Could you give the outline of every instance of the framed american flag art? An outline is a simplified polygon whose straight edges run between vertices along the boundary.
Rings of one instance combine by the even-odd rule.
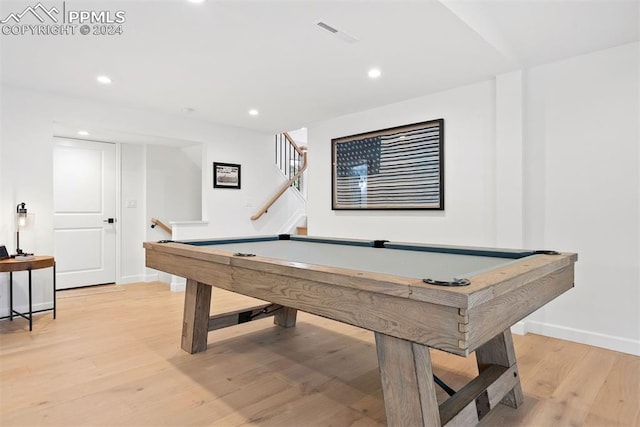
[[[444,118],[429,121],[332,139],[332,210],[389,210],[444,210]]]

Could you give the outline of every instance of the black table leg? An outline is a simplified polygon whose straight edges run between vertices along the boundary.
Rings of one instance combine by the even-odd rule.
[[[32,270],[30,269],[28,270],[29,282],[29,330],[32,331],[32,318],[33,314],[32,305]]]
[[[51,308],[34,310],[33,303],[33,287],[32,268],[19,269],[19,271],[28,271],[28,299],[28,311],[20,312],[15,309],[14,299],[13,278],[13,271],[7,271],[9,274],[9,300],[10,304],[9,315],[7,316],[0,317],[0,319],[4,319],[9,318],[11,322],[15,316],[19,316],[29,321],[29,330],[33,331],[33,314],[48,311],[53,311],[53,319],[56,319],[57,311],[57,302],[56,293],[57,289],[56,272],[56,264],[54,260],[51,264],[53,276],[52,284],[53,298],[53,304]]]
[[[53,319],[56,319],[56,294],[57,290],[56,285],[56,265],[54,261],[53,268]]]
[[[9,282],[10,302],[10,316],[9,314],[10,321],[13,321],[13,276],[12,272],[9,272],[9,276],[10,280]]]

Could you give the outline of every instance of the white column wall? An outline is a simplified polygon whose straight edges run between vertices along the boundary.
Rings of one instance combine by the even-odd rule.
[[[640,223],[638,161],[639,144],[638,113],[639,57],[637,43],[589,54],[531,69],[527,73],[525,97],[526,101],[526,142],[533,157],[526,174],[529,192],[525,193],[527,209],[530,213],[526,221],[528,246],[579,252],[579,260],[576,266],[576,287],[534,314],[525,325],[529,331],[565,338],[640,355],[640,256],[638,235]]]
[[[519,71],[496,76],[496,144],[495,148],[496,160],[496,245],[502,247],[523,247],[523,201],[523,114],[522,71]]]
[[[120,182],[121,194],[121,213],[118,223],[120,234],[120,251],[123,255],[121,261],[120,283],[143,281],[147,278],[144,273],[144,255],[140,243],[144,238],[145,234],[144,227],[150,223],[145,221],[145,181],[144,177],[145,167],[145,145],[129,144],[121,144],[121,178]]]

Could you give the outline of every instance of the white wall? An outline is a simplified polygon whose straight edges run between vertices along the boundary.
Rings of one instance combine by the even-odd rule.
[[[118,224],[120,233],[120,239],[121,267],[120,282],[130,282],[143,281],[145,277],[142,268],[144,264],[144,254],[140,242],[145,239],[145,232],[144,227],[149,227],[149,221],[146,217],[145,202],[145,155],[146,149],[144,145],[123,143],[120,150],[121,156],[121,212]]]
[[[184,150],[178,147],[147,145],[146,150],[146,167],[147,211],[150,216],[156,217],[165,222],[174,221],[200,220],[202,216],[202,147],[196,147],[199,152],[197,162],[193,162]]]
[[[185,118],[158,114],[152,112],[116,107],[18,88],[2,86],[0,149],[0,210],[3,220],[0,226],[0,242],[6,243],[13,252],[15,244],[13,214],[17,203],[24,201],[36,216],[36,226],[32,236],[23,236],[30,251],[41,254],[53,254],[52,146],[53,122],[77,123],[90,128],[106,129],[126,133],[157,136],[202,144],[205,152],[202,182],[203,216],[210,220],[209,226],[199,232],[198,238],[224,236],[231,234],[243,235],[277,232],[279,225],[286,222],[288,213],[272,209],[267,219],[254,222],[249,219],[260,203],[270,197],[266,192],[275,191],[280,178],[273,171],[273,139],[272,135]],[[141,231],[149,227],[149,218],[138,208],[122,209],[122,214],[129,219],[128,234],[122,238],[119,280],[146,275],[141,259]],[[122,191],[123,201],[130,199],[142,200],[141,176],[136,169],[143,158],[136,148],[123,146],[126,159],[122,164],[126,186]],[[213,190],[211,177],[213,161],[218,161],[242,164],[242,190]],[[43,286],[34,286],[34,301],[37,309],[52,301],[50,271],[34,271],[34,280]],[[8,311],[7,277],[0,277],[0,316]],[[27,280],[16,274],[16,280],[19,285]],[[18,304],[24,303],[24,295],[17,295]],[[279,213],[286,217],[278,218]]]
[[[526,173],[526,241],[529,246],[559,248],[580,253],[576,273],[576,288],[548,305],[533,316],[527,324],[528,330],[640,354],[640,273],[639,228],[640,224],[638,160],[639,144],[639,67],[638,44],[630,44],[531,69],[526,74],[526,139],[528,163]]]
[[[52,154],[52,120],[42,123],[38,123],[37,117],[48,116],[51,109],[26,94],[24,96],[3,86],[1,100],[2,115],[1,142],[2,148],[0,188],[0,209],[3,213],[3,220],[0,241],[6,243],[10,253],[15,253],[15,225],[14,214],[17,204],[24,201],[27,205],[29,212],[36,215],[35,230],[29,233],[21,233],[21,246],[33,253],[48,254],[53,253],[53,211],[52,188],[53,167]],[[52,282],[50,269],[33,271],[33,281],[43,286],[34,286],[33,295],[36,308],[45,308],[41,304],[52,300],[51,286]],[[15,274],[14,278],[17,293],[15,301],[23,309],[26,305],[26,287],[27,279],[25,274]],[[8,315],[8,279],[4,273],[0,278],[0,315]]]
[[[485,82],[309,125],[309,154],[312,159],[309,180],[308,224],[309,234],[471,245],[521,244],[526,248],[579,252],[579,261],[576,265],[576,287],[527,319],[523,329],[640,355],[639,194],[639,132],[638,43],[497,77],[495,81]],[[332,138],[442,117],[445,120],[445,212],[391,212],[385,211],[345,212],[331,210],[330,149]]]
[[[279,187],[285,180],[274,164],[274,154],[273,135],[268,135],[258,144],[236,144],[210,143],[207,155],[204,190],[207,214],[203,219],[208,220],[211,227],[215,229],[218,236],[234,236],[277,233],[299,203],[288,192],[265,214],[258,221],[251,221],[250,217],[256,213],[274,194]],[[213,188],[213,162],[241,164],[241,190]]]
[[[496,76],[496,102],[495,119],[496,133],[495,156],[496,212],[496,246],[501,247],[524,247],[524,227],[523,220],[524,199],[523,195],[524,177],[524,162],[523,153],[524,149],[523,112],[523,71],[516,71]]]
[[[495,84],[491,81],[464,87],[314,124],[308,127],[308,140],[310,162],[308,181],[308,202],[307,206],[309,234],[328,236],[473,245],[494,245],[496,236],[495,211],[495,158],[494,154],[495,134],[494,114],[495,108]],[[331,211],[331,139],[368,131],[429,120],[444,118],[445,159],[445,211]]]

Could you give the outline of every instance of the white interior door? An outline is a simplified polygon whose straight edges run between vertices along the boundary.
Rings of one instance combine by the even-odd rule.
[[[53,174],[54,218],[54,249],[57,267],[57,289],[62,289],[115,282],[116,236],[117,227],[116,216],[116,149],[115,144],[70,140],[55,138]]]

